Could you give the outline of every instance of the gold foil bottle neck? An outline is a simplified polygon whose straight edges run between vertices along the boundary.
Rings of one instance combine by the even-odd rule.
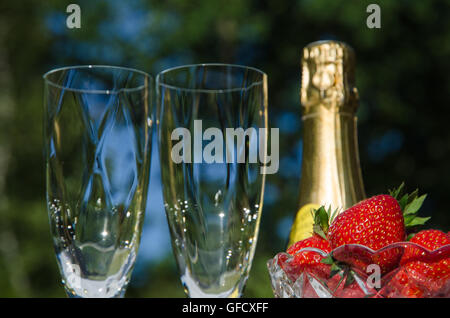
[[[301,101],[304,115],[315,113],[318,107],[323,106],[333,111],[355,113],[358,105],[358,94],[355,84],[355,55],[353,49],[345,43],[336,41],[318,41],[310,44],[304,48],[302,59],[302,74]]]
[[[301,99],[303,118],[302,122],[303,146],[300,188],[298,202],[299,209],[296,215],[290,234],[289,245],[311,236],[313,232],[314,219],[310,211],[322,205],[343,211],[365,198],[365,194],[359,159],[357,132],[357,119],[355,114],[358,103],[358,97],[355,85],[355,55],[352,49],[344,43],[332,41],[313,42],[304,49],[302,59],[302,80]]]

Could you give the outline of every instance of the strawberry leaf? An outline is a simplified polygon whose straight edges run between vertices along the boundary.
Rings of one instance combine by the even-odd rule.
[[[324,206],[322,206],[314,212],[314,222],[313,229],[314,233],[325,239],[327,239],[326,234],[327,236],[329,225],[329,213],[325,210]]]
[[[349,270],[348,271],[346,275],[346,280],[344,286],[345,287],[347,287],[352,284],[355,280],[353,271]]]
[[[404,223],[406,227],[407,225],[408,224],[417,216],[413,215],[405,215],[404,218]]]
[[[418,233],[410,233],[407,237],[406,241],[410,241],[412,238],[413,237]]]
[[[409,193],[408,204],[412,202],[417,198],[418,194],[418,189],[417,189],[414,191],[410,194]]]
[[[405,226],[407,227],[411,227],[425,224],[431,217],[420,217],[414,216],[414,217],[410,219],[409,218],[407,223],[405,217]]]
[[[403,192],[404,186],[405,185],[403,181],[400,186],[396,189],[389,190],[389,194],[396,199],[398,199],[399,198],[401,193]]]
[[[399,205],[400,205],[402,211],[404,211],[406,206],[408,203],[408,194],[404,194],[400,200],[398,200]]]
[[[326,235],[322,229],[317,225],[313,225],[313,229],[314,233],[320,236],[321,238],[326,239],[327,239]]]
[[[408,203],[403,211],[404,215],[415,214],[419,210],[423,203],[427,195],[425,194],[421,196],[412,200],[410,203]]]
[[[420,209],[424,202],[427,196],[426,194],[419,196],[419,190],[417,189],[409,194],[403,194],[404,190],[404,182],[397,188],[393,190],[389,190],[389,194],[395,198],[398,202],[400,207],[403,212],[404,220],[405,227],[409,228],[415,226],[424,224],[429,218],[417,217],[416,214]]]
[[[334,262],[331,266],[330,274],[330,278],[341,272],[341,267],[339,266],[335,263]]]
[[[329,255],[321,260],[321,263],[327,264],[329,265],[334,263],[335,261],[332,255],[330,253]]]
[[[330,224],[334,221],[335,217],[339,214],[339,209],[337,208],[331,213],[329,213],[329,224]],[[331,205],[330,208],[331,210]]]
[[[337,274],[341,277],[340,278],[335,290],[341,285],[342,281],[344,281],[344,288],[349,286],[350,285],[355,281],[355,276],[354,278],[355,273],[353,272],[348,264],[338,261],[333,257],[332,253],[331,253],[321,260],[321,263],[325,264],[330,265],[330,274],[329,278],[331,279],[333,277]]]

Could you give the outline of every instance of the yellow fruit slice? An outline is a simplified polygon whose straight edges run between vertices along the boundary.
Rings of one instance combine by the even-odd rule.
[[[321,206],[317,204],[310,203],[305,205],[298,210],[295,220],[292,226],[290,234],[288,247],[294,243],[312,236],[313,234],[313,227],[314,221],[313,214],[313,210],[317,209]]]

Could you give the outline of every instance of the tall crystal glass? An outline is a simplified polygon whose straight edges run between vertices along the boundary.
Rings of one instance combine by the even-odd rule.
[[[47,202],[52,235],[58,263],[67,295],[71,297],[123,297],[130,278],[138,249],[145,210],[148,185],[151,148],[153,79],[147,74],[137,70],[108,66],[77,66],[52,70],[43,76],[45,84],[45,112],[44,116]]]
[[[186,294],[190,297],[240,297],[247,280],[255,250],[262,208],[265,176],[264,167],[267,139],[267,75],[256,69],[242,66],[217,64],[179,66],[162,72],[157,77],[157,115],[164,201],[172,242],[172,246]]]

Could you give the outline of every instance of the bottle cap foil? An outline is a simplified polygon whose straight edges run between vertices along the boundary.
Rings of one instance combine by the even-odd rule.
[[[314,112],[314,106],[323,105],[332,110],[343,112],[355,113],[358,105],[358,93],[355,84],[355,55],[353,49],[348,45],[342,42],[328,40],[315,42],[308,45],[303,49],[302,64],[302,72],[301,103],[304,108],[304,113],[310,113]]]

